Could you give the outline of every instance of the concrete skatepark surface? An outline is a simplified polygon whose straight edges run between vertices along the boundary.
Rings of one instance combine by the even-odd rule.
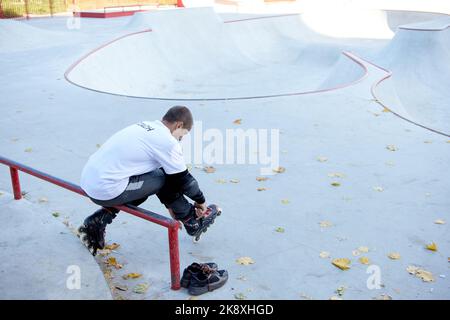
[[[269,14],[217,13],[207,7],[152,12],[108,20],[82,19],[80,29],[67,29],[67,18],[39,19],[27,21],[0,21],[1,108],[0,129],[2,155],[75,183],[88,156],[115,131],[135,122],[160,118],[169,106],[182,103],[188,106],[204,129],[280,128],[280,165],[287,169],[263,182],[256,181],[260,167],[252,164],[228,165],[213,164],[217,172],[209,174],[195,167],[206,163],[191,163],[192,171],[210,202],[219,204],[225,212],[197,245],[182,231],[180,235],[181,268],[195,261],[213,261],[229,271],[230,281],[221,289],[199,297],[203,299],[328,299],[334,296],[345,299],[369,299],[389,296],[395,299],[449,299],[449,251],[448,226],[450,202],[448,184],[450,151],[448,95],[449,71],[449,18],[443,14],[376,10],[370,28],[336,30],[312,24],[302,15],[268,18]],[[0,171],[0,220],[11,228],[2,234],[0,298],[54,299],[77,298],[156,299],[190,299],[185,290],[170,291],[166,230],[122,212],[107,230],[107,241],[121,244],[112,254],[123,267],[107,271],[104,257],[97,257],[98,266],[67,227],[50,214],[57,211],[72,225],[77,225],[97,207],[86,199],[26,175],[21,175],[22,187],[28,198],[13,202],[8,168]],[[77,293],[60,286],[67,280],[66,267],[75,264],[91,271],[82,273],[83,289]],[[357,261],[363,255],[380,270],[382,285],[378,290],[367,287],[368,266]],[[414,265],[433,273],[434,282],[425,282],[405,270]],[[28,269],[35,259],[25,254],[32,251],[54,265]],[[350,258],[352,267],[345,272],[330,264],[332,258]],[[142,207],[165,214],[164,207],[152,196]],[[150,284],[146,294],[133,293],[135,285]],[[247,266],[236,264],[239,257],[251,257],[255,263]],[[121,276],[131,272],[143,273],[140,279],[124,280]],[[438,132],[431,131],[400,118],[385,107],[399,115]],[[431,241],[438,244],[438,252],[424,249]],[[208,100],[263,96],[276,95],[272,98]],[[393,252],[401,253],[398,261],[387,257]],[[101,269],[105,272],[112,292],[107,289]],[[369,248],[368,253],[354,252],[361,246]],[[167,39],[184,25],[178,37]],[[152,31],[125,36],[151,27]],[[173,17],[168,27],[163,22],[168,16]],[[220,22],[247,19],[233,24]],[[233,124],[235,119],[242,119],[242,125]],[[34,225],[45,225],[39,233]],[[12,261],[5,258],[20,252]],[[446,220],[445,224],[433,223],[438,219]]]
[[[57,217],[26,200],[22,201],[14,201],[12,194],[3,193],[0,197],[3,230],[0,241],[2,249],[1,278],[0,285],[1,299],[35,299],[39,300],[56,299],[112,299],[111,295],[103,274],[99,269],[97,263],[87,254],[85,249],[79,245],[79,241],[63,223],[63,217]],[[75,286],[69,281],[75,267],[80,271],[80,286]]]

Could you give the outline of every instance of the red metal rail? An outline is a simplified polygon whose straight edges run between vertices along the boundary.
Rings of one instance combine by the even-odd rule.
[[[174,291],[180,289],[180,274],[179,251],[178,238],[179,222],[175,220],[158,214],[145,209],[130,205],[122,205],[120,206],[116,206],[116,208],[138,217],[165,227],[168,229],[170,263],[171,283],[171,287]],[[30,167],[0,156],[0,162],[8,167],[9,165],[14,196],[14,199],[18,200],[22,198],[19,176],[19,170],[41,179],[84,196],[87,196],[85,192],[77,185],[50,175]]]

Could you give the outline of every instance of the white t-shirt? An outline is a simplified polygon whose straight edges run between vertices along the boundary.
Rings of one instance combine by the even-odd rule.
[[[155,121],[146,121],[128,126],[111,136],[95,153],[91,155],[82,172],[80,184],[81,188],[91,197],[98,200],[109,200],[114,198],[121,194],[127,187],[129,177],[146,173],[156,169],[162,167],[167,174],[172,174],[181,172],[187,169],[183,156],[180,143],[171,135],[170,131],[160,120]]]

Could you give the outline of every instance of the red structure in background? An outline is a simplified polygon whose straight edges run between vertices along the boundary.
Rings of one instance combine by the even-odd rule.
[[[103,12],[99,11],[95,12],[96,11],[86,11],[74,12],[74,16],[88,18],[110,18],[126,16],[134,15],[137,12],[147,11],[142,6],[151,6],[148,4],[129,4],[125,5],[113,6],[108,6],[103,8]],[[184,7],[182,0],[177,0],[176,7]],[[160,4],[155,4],[156,9]],[[115,11],[107,11],[111,9]],[[123,9],[118,11],[117,9]]]
[[[74,7],[79,9],[73,15],[82,17],[107,18],[111,17],[126,16],[132,15],[136,12],[143,11],[143,6],[157,7],[161,5],[168,6],[184,7],[183,0],[135,0],[139,3],[135,4],[130,0],[98,0],[94,1],[88,0],[22,0],[18,1],[14,0],[0,0],[0,19],[7,18],[19,19],[35,17],[52,17],[56,13],[66,13],[71,11]],[[133,9],[129,8],[136,7]]]
[[[80,17],[91,18],[109,18],[127,16],[134,15],[134,13],[144,11],[142,8],[143,5],[139,4],[138,4],[133,5],[113,6],[104,7],[102,12],[86,11],[74,12],[74,16]],[[123,10],[119,11],[108,11],[106,10],[113,9],[121,9],[120,8]],[[138,8],[136,9],[130,9],[132,8]],[[125,8],[129,8],[128,10]]]
[[[145,209],[130,205],[123,205],[119,206],[116,206],[116,208],[148,221],[152,222],[167,228],[168,229],[169,249],[170,265],[171,283],[171,287],[174,291],[180,289],[180,270],[179,253],[178,232],[180,225],[178,221],[172,219],[158,214]],[[11,160],[4,157],[0,156],[0,163],[10,167],[11,178],[13,189],[14,199],[19,201],[22,197],[19,176],[19,171],[21,171],[66,189],[79,194],[83,196],[87,196],[85,192],[78,186],[72,183],[63,180],[40,171]]]

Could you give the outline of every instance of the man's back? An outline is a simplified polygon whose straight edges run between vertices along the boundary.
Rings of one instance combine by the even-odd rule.
[[[132,176],[149,172],[161,167],[169,174],[181,172],[187,169],[183,159],[181,147],[177,140],[171,135],[170,131],[160,120],[156,121],[147,121],[131,125],[119,131],[112,136],[90,157],[83,170],[80,184],[83,190],[91,197],[100,200],[108,200],[116,197],[124,191],[128,183],[128,178]]]

